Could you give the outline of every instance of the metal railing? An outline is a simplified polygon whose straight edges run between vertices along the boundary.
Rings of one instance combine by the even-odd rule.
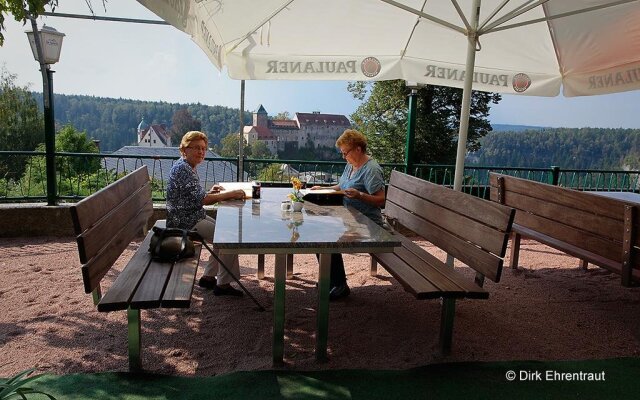
[[[57,200],[74,202],[99,190],[142,165],[147,165],[152,183],[154,201],[166,200],[165,186],[169,171],[176,156],[150,156],[83,153],[56,153]],[[489,197],[489,172],[496,172],[531,180],[582,190],[624,191],[637,192],[640,188],[640,171],[562,169],[558,167],[542,168],[532,168],[484,166],[465,166],[463,191],[484,198]],[[46,181],[44,152],[0,151],[0,202],[46,201]],[[328,185],[337,183],[345,165],[345,161],[315,161],[259,159],[244,159],[245,172],[244,180],[258,180],[267,184],[288,185],[291,177],[295,176],[311,185]],[[207,158],[197,169],[203,186],[207,187],[219,182],[236,180],[238,158]],[[453,186],[455,167],[451,165],[437,165],[415,164],[411,174],[428,181],[447,186]],[[404,171],[404,163],[381,163],[386,183],[394,169]]]

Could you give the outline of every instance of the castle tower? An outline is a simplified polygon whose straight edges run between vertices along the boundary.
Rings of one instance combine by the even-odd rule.
[[[253,126],[266,127],[268,126],[268,115],[266,111],[262,105],[260,105],[257,111],[253,113]]]

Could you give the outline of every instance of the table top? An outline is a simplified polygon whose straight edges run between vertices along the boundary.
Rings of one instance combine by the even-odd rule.
[[[317,251],[321,249],[338,249],[342,252],[364,252],[363,250],[374,248],[388,249],[401,245],[393,235],[353,208],[341,206],[320,206],[306,201],[302,212],[281,211],[281,203],[288,200],[286,196],[291,192],[291,188],[278,188],[262,187],[260,203],[250,199],[244,201],[238,200],[222,202],[218,207],[215,232],[213,241],[219,249],[292,249],[296,252],[306,249]]]
[[[632,192],[618,192],[596,191],[588,191],[588,193],[597,195],[616,199],[631,203],[636,203],[640,204],[640,194]]]

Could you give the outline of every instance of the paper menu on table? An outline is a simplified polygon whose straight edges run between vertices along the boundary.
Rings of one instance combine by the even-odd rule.
[[[344,191],[340,190],[336,190],[328,188],[324,189],[318,189],[314,190],[308,189],[303,189],[299,191],[302,193],[303,197],[307,195],[308,194],[329,195],[343,195]]]
[[[237,190],[239,189],[244,191],[247,199],[252,197],[252,182],[221,182],[218,184],[224,188],[223,193],[229,191]]]

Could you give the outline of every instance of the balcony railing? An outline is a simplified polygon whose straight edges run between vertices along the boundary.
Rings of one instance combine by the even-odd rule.
[[[56,153],[57,200],[74,202],[95,192],[127,173],[143,165],[147,165],[152,183],[154,201],[164,201],[166,197],[165,188],[170,168],[176,158],[169,156],[144,156],[80,153]],[[557,167],[543,168],[526,168],[483,166],[465,166],[463,191],[488,199],[489,189],[489,172],[496,172],[580,190],[636,191],[640,189],[640,171],[561,169]],[[44,152],[34,152],[0,151],[0,202],[46,201],[46,182]],[[345,161],[314,161],[259,159],[244,159],[244,180],[258,180],[266,184],[287,185],[293,175],[312,185],[325,185],[336,184],[345,166]],[[208,187],[221,181],[236,181],[238,158],[206,158],[198,171],[203,186]],[[436,165],[416,164],[412,174],[426,180],[445,186],[453,186],[455,167],[451,165]],[[382,163],[384,178],[388,182],[391,172],[396,169],[404,172],[404,163]]]

